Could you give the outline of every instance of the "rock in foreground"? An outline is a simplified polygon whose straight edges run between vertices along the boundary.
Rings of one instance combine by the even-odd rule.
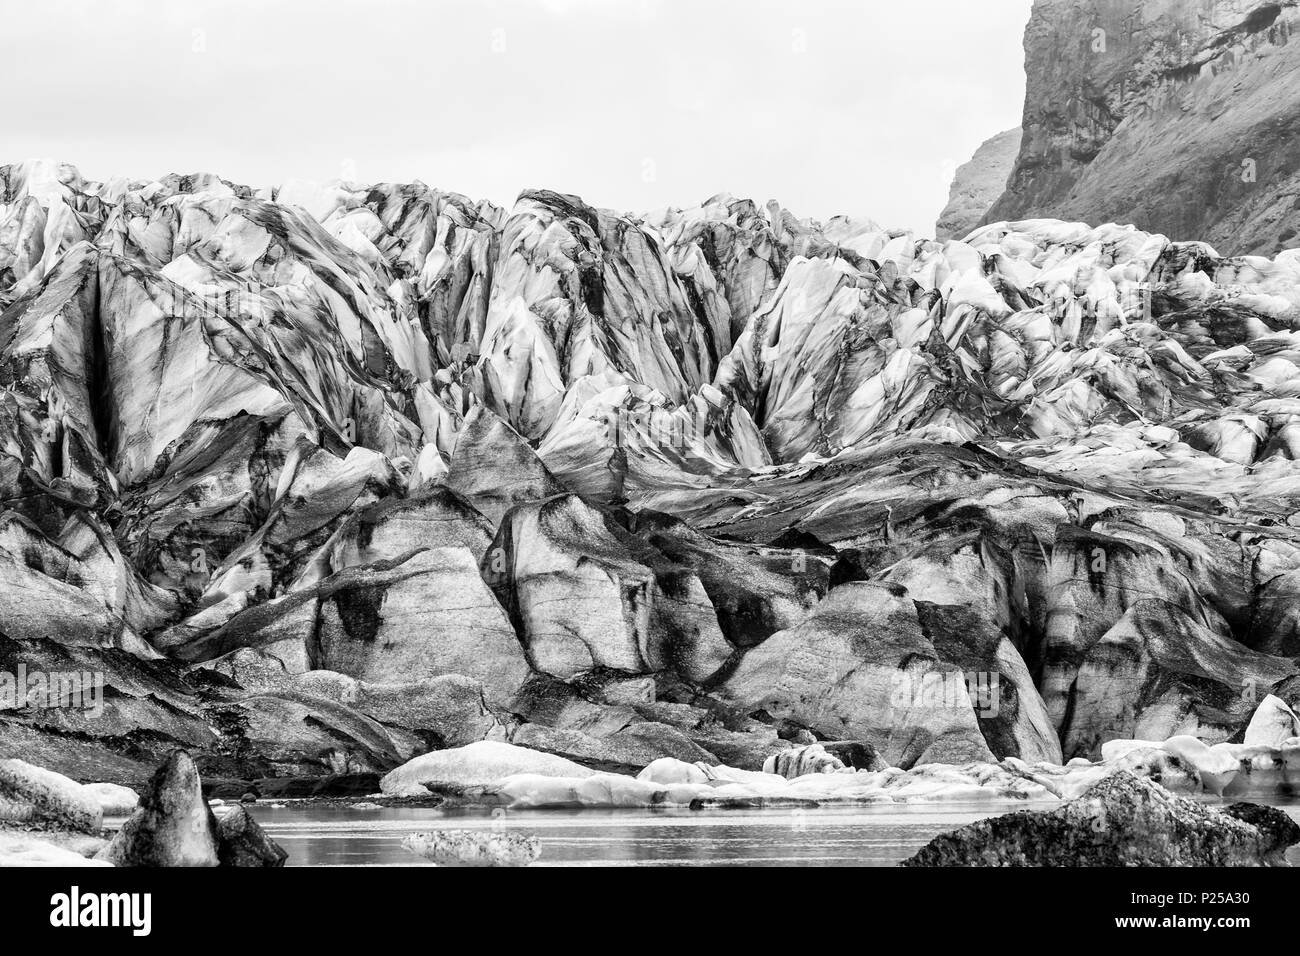
[[[140,806],[97,857],[118,866],[218,866],[216,820],[203,797],[198,771],[189,755],[179,750],[172,753],[154,776]]]
[[[904,866],[1285,866],[1285,849],[1300,841],[1300,828],[1280,810],[1241,802],[1218,810],[1175,795],[1149,781],[1120,770],[1102,780],[1079,797],[1050,812],[1019,812],[984,820],[937,837],[905,862]]]
[[[403,839],[402,846],[409,851],[443,866],[469,866],[480,867],[503,866],[526,866],[537,859],[541,851],[540,841],[535,834],[506,833],[465,830],[439,830],[412,834]]]
[[[227,814],[218,822],[218,864],[224,867],[282,867],[287,859],[288,853],[268,836],[242,805]]]
[[[234,808],[218,822],[203,794],[200,776],[192,758],[183,749],[172,752],[155,774],[137,809],[95,858],[117,866],[282,867],[288,854],[263,831],[243,807]]]

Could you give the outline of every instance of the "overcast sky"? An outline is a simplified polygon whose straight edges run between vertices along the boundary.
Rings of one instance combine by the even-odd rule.
[[[300,179],[411,180],[509,204],[523,187],[545,187],[576,193],[595,205],[626,211],[692,204],[722,190],[764,201],[775,197],[798,215],[824,218],[842,212],[931,233],[953,171],[987,137],[1018,124],[1024,93],[1022,38],[1031,0],[330,0],[43,0],[7,6],[0,30],[0,163],[41,156],[73,162],[92,179],[206,170],[255,186]]]

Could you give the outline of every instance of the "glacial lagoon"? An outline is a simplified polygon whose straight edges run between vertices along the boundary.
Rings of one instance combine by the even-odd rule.
[[[997,814],[1026,809],[1050,809],[1055,803],[1013,801],[972,804],[916,804],[891,807],[831,807],[805,810],[775,809],[711,811],[579,810],[512,811],[498,816],[479,810],[391,807],[369,810],[309,801],[289,801],[276,807],[261,803],[252,809],[257,821],[289,852],[289,866],[405,866],[430,864],[401,848],[401,839],[412,832],[441,828],[508,828],[537,833],[543,844],[542,856],[535,865],[696,866],[741,865],[893,866],[940,833]],[[1278,805],[1300,822],[1300,799]],[[1300,865],[1300,846],[1287,854],[1292,865]]]

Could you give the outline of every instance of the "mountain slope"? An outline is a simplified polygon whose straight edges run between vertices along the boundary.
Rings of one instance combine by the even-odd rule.
[[[995,135],[980,145],[968,161],[957,168],[950,188],[948,202],[936,221],[935,234],[937,239],[962,238],[980,223],[992,204],[1002,196],[1009,176],[1020,150],[1022,130],[1018,127]]]
[[[1025,33],[1026,95],[1021,149],[1004,193],[983,216],[986,223],[1033,216],[1129,223],[1182,240],[1201,240],[1226,253],[1268,255],[1296,245],[1300,184],[1300,5],[1290,0],[1036,0]]]

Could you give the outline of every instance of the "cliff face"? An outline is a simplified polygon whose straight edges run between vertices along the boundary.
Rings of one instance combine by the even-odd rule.
[[[962,238],[980,223],[984,215],[1005,190],[1008,175],[1014,166],[1020,147],[1022,130],[1018,127],[998,134],[985,141],[976,151],[970,160],[957,168],[950,190],[948,203],[936,222],[936,238],[941,241],[951,238]]]
[[[984,223],[1035,216],[1128,223],[1181,240],[1194,238],[1211,243],[1222,254],[1270,254],[1294,244],[1300,219],[1300,8],[1294,0],[1036,0],[1025,36],[1027,87],[1021,149],[1004,194],[984,216]]]

